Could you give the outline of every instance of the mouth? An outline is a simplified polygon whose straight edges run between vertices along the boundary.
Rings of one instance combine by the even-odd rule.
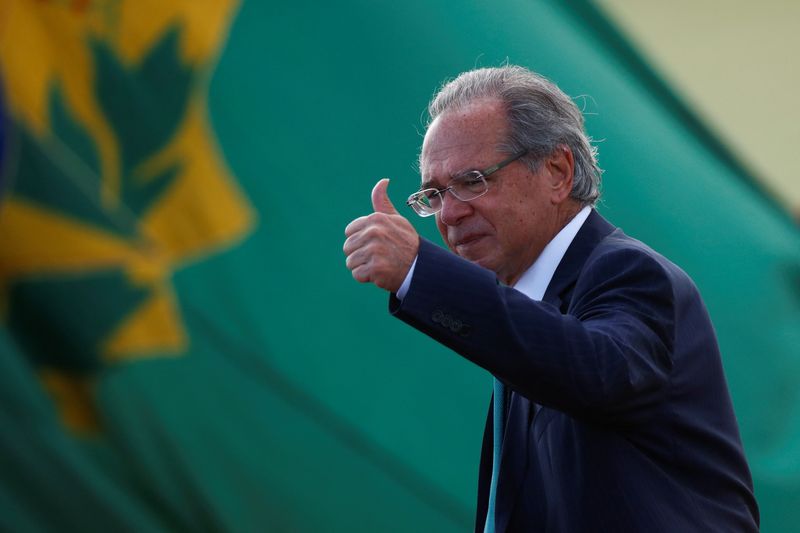
[[[483,238],[483,235],[472,235],[461,238],[455,243],[458,245],[462,245],[469,244]]]
[[[457,248],[468,247],[478,243],[481,240],[487,236],[479,233],[474,235],[469,235],[458,239],[454,241],[454,247]]]

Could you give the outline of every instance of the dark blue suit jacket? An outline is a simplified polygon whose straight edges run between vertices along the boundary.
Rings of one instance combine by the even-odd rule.
[[[390,312],[494,374],[506,384],[508,407],[496,506],[497,532],[633,532],[758,531],[759,515],[712,325],[695,285],[682,270],[643,244],[625,235],[593,211],[567,250],[541,302],[534,302],[518,291],[498,284],[493,273],[423,240],[409,291],[402,302],[391,296]],[[476,530],[482,533],[486,514],[492,456],[492,420],[490,408],[481,458]]]

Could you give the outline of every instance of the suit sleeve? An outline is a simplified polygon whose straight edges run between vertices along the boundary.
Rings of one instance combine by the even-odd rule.
[[[460,258],[428,242],[422,242],[412,285],[402,302],[392,297],[389,309],[394,315],[487,370],[532,401],[581,417],[622,422],[637,422],[648,416],[649,408],[661,399],[670,378],[674,320],[674,298],[670,277],[657,259],[636,248],[611,249],[593,255],[587,260],[573,290],[568,313],[564,314],[552,304],[533,301],[518,291],[498,284],[493,273]]]

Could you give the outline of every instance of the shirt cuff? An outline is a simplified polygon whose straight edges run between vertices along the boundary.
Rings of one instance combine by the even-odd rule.
[[[414,271],[418,256],[414,260],[403,282],[400,287],[396,293],[397,298],[402,301],[404,298],[410,286]]]

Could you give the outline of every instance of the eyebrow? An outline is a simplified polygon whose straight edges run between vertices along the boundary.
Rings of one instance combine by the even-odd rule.
[[[439,188],[434,186],[435,181],[431,180],[427,180],[422,182],[420,186],[420,190],[422,190],[430,188]]]
[[[454,179],[467,173],[475,171],[481,172],[476,168],[469,168],[457,172],[450,175],[448,179],[448,183]],[[421,190],[429,188],[441,189],[435,185],[435,180],[430,179],[422,182],[420,187],[420,191]]]

